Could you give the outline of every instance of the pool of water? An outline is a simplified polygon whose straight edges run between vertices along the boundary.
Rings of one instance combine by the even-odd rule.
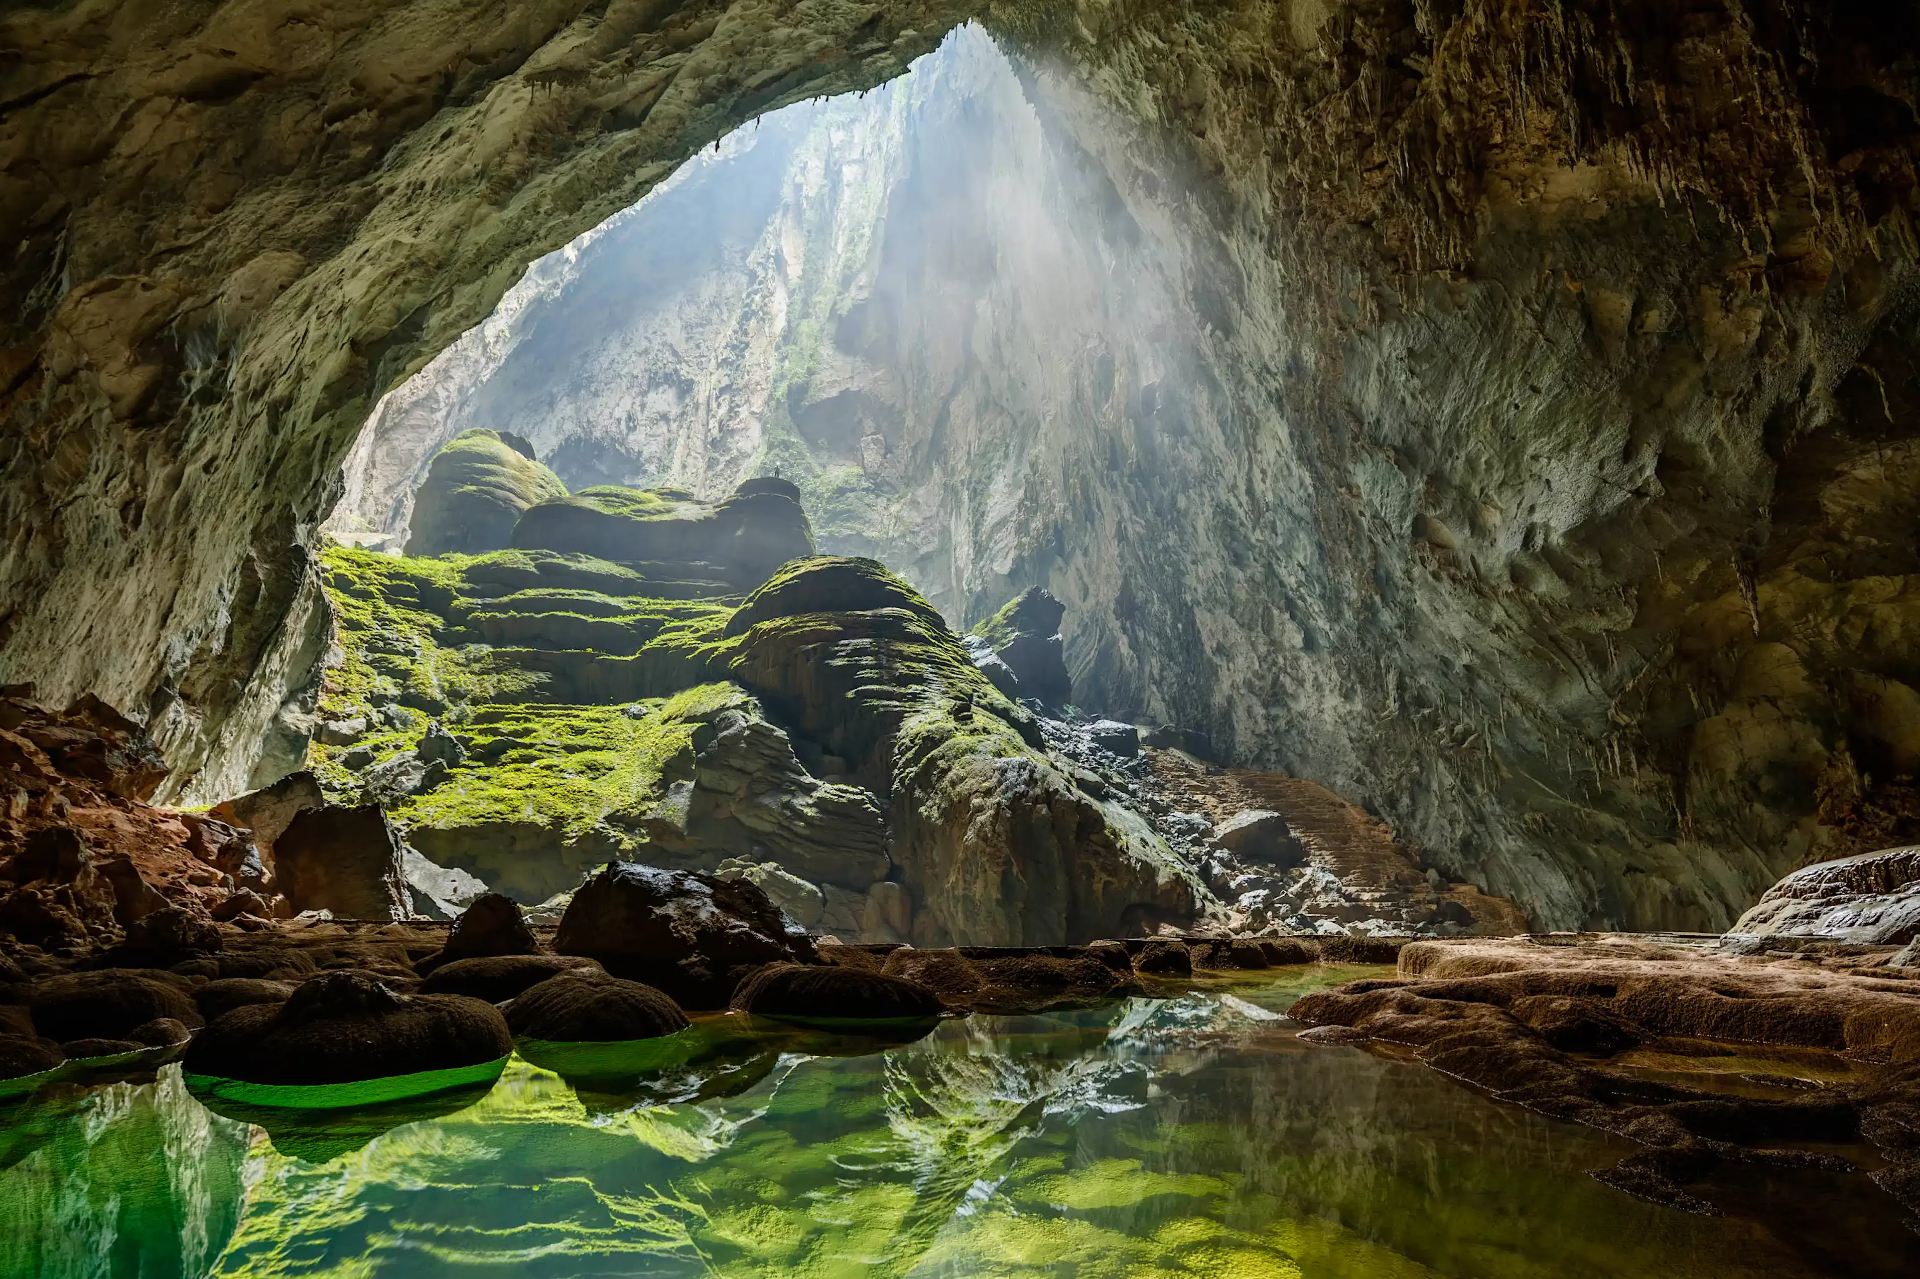
[[[958,1020],[909,1045],[742,1034],[737,1019],[719,1019],[639,1064],[528,1051],[490,1089],[364,1113],[211,1112],[170,1067],[155,1079],[54,1090],[0,1111],[0,1276],[327,1276],[331,1279],[653,1276],[1006,1276],[1392,1279],[1415,1276],[1829,1276],[1913,1274],[1920,1240],[1866,1176],[1744,1170],[1698,1190],[1726,1211],[1708,1218],[1642,1204],[1587,1177],[1632,1151],[1625,1142],[1495,1103],[1419,1066],[1297,1041],[1283,1011],[1306,990],[1378,971],[1309,969],[1087,1012]]]

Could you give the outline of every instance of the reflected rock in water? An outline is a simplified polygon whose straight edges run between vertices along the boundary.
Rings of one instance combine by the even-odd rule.
[[[449,1116],[478,1104],[490,1091],[494,1082],[490,1079],[419,1096],[366,1106],[313,1108],[250,1104],[206,1089],[192,1088],[193,1097],[207,1109],[227,1119],[261,1129],[275,1152],[309,1164],[324,1164],[361,1149],[379,1137],[403,1126]]]
[[[0,1232],[0,1274],[53,1278],[136,1275],[144,1279],[196,1279],[209,1273],[235,1229],[243,1204],[243,1171],[249,1146],[248,1128],[206,1111],[188,1095],[177,1066],[168,1066],[150,1083],[119,1083],[88,1091],[59,1091],[14,1104],[0,1114],[9,1139],[8,1164],[0,1173],[0,1211],[7,1224]]]

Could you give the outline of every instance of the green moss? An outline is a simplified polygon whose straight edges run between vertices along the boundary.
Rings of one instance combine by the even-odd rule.
[[[1012,621],[1019,599],[1018,595],[991,616],[971,628],[970,633],[986,640],[996,649],[1003,647],[1015,638],[1017,633]]]
[[[535,824],[575,840],[601,825],[611,813],[641,811],[658,801],[665,764],[690,746],[697,723],[717,710],[746,700],[746,693],[731,684],[698,685],[668,699],[628,707],[561,705],[496,706],[477,710],[464,728],[473,740],[471,762],[454,769],[446,781],[425,794],[405,800],[392,811],[404,826],[444,829],[511,823]]]
[[[691,495],[679,490],[649,490],[609,485],[584,489],[566,499],[570,504],[589,508],[630,519],[643,520],[666,518],[687,519],[686,503],[693,500]]]

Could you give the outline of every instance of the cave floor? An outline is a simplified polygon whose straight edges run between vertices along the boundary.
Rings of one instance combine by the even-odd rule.
[[[1200,979],[1184,993],[1071,1012],[947,1021],[929,1036],[898,1046],[711,1017],[633,1057],[526,1044],[494,1084],[382,1109],[299,1113],[204,1109],[172,1065],[145,1079],[50,1090],[13,1105],[0,1158],[0,1202],[13,1224],[0,1244],[4,1274],[544,1276],[721,1274],[1175,1276],[1823,1276],[1911,1274],[1920,1246],[1897,1202],[1868,1183],[1872,1153],[1847,1148],[1858,1173],[1732,1166],[1693,1188],[1720,1216],[1643,1203],[1589,1176],[1632,1154],[1631,1141],[1496,1102],[1425,1067],[1349,1046],[1310,1046],[1286,1011],[1302,995],[1393,971],[1384,967],[1314,966]]]

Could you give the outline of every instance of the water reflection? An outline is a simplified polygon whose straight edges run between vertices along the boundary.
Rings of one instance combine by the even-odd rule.
[[[1423,1069],[1296,1041],[1281,1012],[1304,987],[1357,975],[1312,969],[1290,977],[1069,1015],[960,1020],[906,1045],[860,1044],[725,1018],[641,1051],[531,1045],[488,1092],[415,1109],[253,1124],[207,1112],[167,1072],[156,1082],[38,1098],[9,1108],[0,1160],[0,1205],[10,1216],[0,1275],[595,1276],[607,1275],[1004,1276],[1316,1276],[1760,1276],[1909,1274],[1920,1250],[1893,1203],[1861,1177],[1754,1175],[1703,1188],[1729,1215],[1705,1219],[1640,1204],[1586,1177],[1629,1151],[1621,1142],[1486,1101]]]

